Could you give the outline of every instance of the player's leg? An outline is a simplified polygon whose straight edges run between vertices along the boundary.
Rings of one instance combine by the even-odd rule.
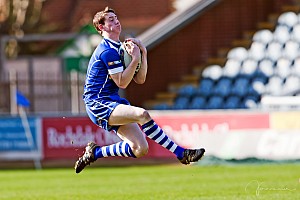
[[[117,156],[124,157],[134,157],[132,158],[140,157],[144,155],[148,152],[148,146],[147,142],[143,133],[139,127],[136,123],[131,123],[124,125],[120,126],[118,130],[118,135],[123,141],[113,144],[106,146],[99,147],[96,143],[92,142],[88,143],[85,150],[84,154],[78,160],[75,164],[76,173],[80,173],[86,166],[100,158]]]
[[[117,125],[136,122],[142,126],[142,129],[147,136],[154,141],[175,154],[180,161],[184,164],[188,164],[192,162],[198,161],[204,154],[205,150],[203,148],[194,150],[189,149],[185,149],[181,147],[171,140],[165,133],[154,121],[146,110],[142,108],[128,105],[118,105],[111,114],[109,121],[109,125]]]
[[[118,130],[118,133],[119,137],[124,141],[118,142],[118,143],[106,146],[98,147],[94,150],[94,154],[95,158],[96,159],[104,157],[116,156],[129,157],[140,157],[144,155],[148,152],[148,145],[144,135],[137,124],[135,123],[131,123],[120,126]]]

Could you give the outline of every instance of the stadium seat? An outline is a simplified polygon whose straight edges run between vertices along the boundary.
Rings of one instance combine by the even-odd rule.
[[[197,96],[193,97],[193,98],[189,106],[189,109],[205,109],[206,103],[206,98],[203,96]]]
[[[168,110],[173,108],[166,103],[160,103],[155,105],[152,107],[152,109],[157,110]]]
[[[247,96],[242,100],[241,104],[241,108],[248,109],[252,109],[257,108],[259,103],[258,103],[260,99],[261,98],[257,98],[256,96]]]
[[[291,39],[299,43],[300,41],[300,20],[299,23],[295,25],[294,26],[291,32]]]
[[[294,61],[294,62],[291,68],[291,73],[298,76],[299,78],[300,76],[300,57],[297,57]]]
[[[277,41],[273,41],[267,46],[266,53],[266,58],[270,59],[271,60],[274,62],[276,62],[278,58],[282,56],[282,54],[283,44]]]
[[[176,98],[173,106],[173,109],[177,110],[182,109],[187,109],[189,106],[190,98],[188,97],[184,97],[180,96]]]
[[[206,108],[209,109],[222,109],[223,107],[223,98],[219,96],[211,96],[208,100]]]
[[[299,93],[300,87],[300,77],[295,75],[289,75],[291,76],[287,77],[285,82],[282,87],[282,95],[286,95],[291,96],[295,95],[298,91]]]
[[[291,28],[296,24],[297,24],[299,20],[298,21],[298,17],[296,13],[292,12],[285,12],[281,14],[278,18],[278,25],[285,26],[290,29]]]
[[[258,64],[257,60],[251,59],[246,59],[242,64],[241,69],[239,74],[241,75],[239,76],[245,76],[249,78],[249,79],[253,78],[256,74],[255,73],[257,69],[258,65]]]
[[[284,44],[289,40],[291,36],[290,35],[290,31],[289,27],[281,25],[280,25],[276,27],[274,32],[273,33],[273,40],[278,42],[283,45]]]
[[[241,62],[238,60],[232,59],[228,59],[225,64],[224,68],[223,69],[223,76],[227,77],[232,78],[236,77],[239,73],[241,68]]]
[[[251,45],[248,51],[248,57],[254,60],[259,61],[265,57],[266,44],[260,42],[254,41]]]
[[[206,96],[206,97],[210,95],[213,89],[215,83],[213,82],[215,81],[209,78],[202,78],[200,81],[199,85],[196,91],[196,94]]]
[[[213,80],[217,80],[222,74],[222,70],[221,66],[217,65],[210,65],[208,66],[204,69],[202,73],[202,77],[207,78],[209,78]]]
[[[260,30],[254,33],[252,41],[253,40],[255,42],[259,42],[264,44],[266,45],[270,43],[273,39],[273,34],[270,30],[266,29],[261,29],[263,30]]]
[[[252,82],[249,86],[247,90],[247,95],[255,97],[260,98],[261,96],[264,92],[264,88],[265,88],[263,83],[261,82]]]
[[[214,88],[213,87],[212,95],[220,96],[225,97],[229,95],[231,90],[232,81],[231,79],[226,77],[221,77],[223,78],[219,79]]]
[[[282,78],[283,79],[287,78],[286,77],[290,75],[291,71],[291,67],[292,61],[284,57],[280,57],[282,58],[279,58],[275,66],[274,74]]]
[[[230,94],[231,92],[231,95],[242,97],[246,95],[248,91],[248,89],[249,79],[245,77],[240,77],[236,79],[233,85]]]
[[[255,75],[258,77],[262,77],[267,79],[274,74],[274,68],[275,62],[271,61],[273,60],[267,59],[266,58],[264,59],[258,64],[258,68],[256,70]]]
[[[185,85],[179,88],[178,93],[178,95],[183,96],[190,97],[196,94],[197,88],[197,87],[191,84],[186,84],[188,85]]]
[[[291,60],[291,61],[295,59],[296,57],[300,55],[300,50],[299,46],[300,48],[299,42],[298,42],[294,40],[290,40],[286,42],[284,46],[283,53],[283,57],[285,57]]]
[[[281,95],[282,91],[283,79],[281,77],[277,76],[273,76],[271,77],[270,77],[269,81],[266,85],[265,89],[265,93],[273,96],[277,96]]]
[[[236,96],[229,96],[225,101],[223,107],[223,109],[237,109],[241,108],[241,101],[240,97]]]
[[[243,47],[236,47],[234,48],[233,48],[229,51],[227,55],[227,59],[232,60],[230,59],[235,60],[236,60],[240,62],[241,62],[247,58],[248,56],[248,51]]]

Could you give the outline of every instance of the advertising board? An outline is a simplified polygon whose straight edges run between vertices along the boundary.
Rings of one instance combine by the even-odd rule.
[[[41,142],[40,133],[40,120],[35,117],[28,117],[26,120],[19,117],[0,117],[0,158],[3,159],[25,160],[30,159],[39,159],[41,156],[41,145],[40,140]]]

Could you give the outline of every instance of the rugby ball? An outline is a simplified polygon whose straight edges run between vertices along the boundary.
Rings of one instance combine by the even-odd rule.
[[[132,57],[131,56],[126,49],[125,42],[123,42],[121,46],[120,51],[121,60],[123,64],[124,68],[125,67],[124,69],[128,67],[132,60]],[[141,66],[141,56],[139,59],[139,62],[136,68],[135,73],[136,74],[137,74]]]

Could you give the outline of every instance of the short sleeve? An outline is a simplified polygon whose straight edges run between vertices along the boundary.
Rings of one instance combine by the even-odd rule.
[[[122,72],[124,70],[122,62],[120,56],[116,50],[112,49],[108,49],[101,54],[100,58],[107,67],[109,75],[110,74],[114,74]]]

